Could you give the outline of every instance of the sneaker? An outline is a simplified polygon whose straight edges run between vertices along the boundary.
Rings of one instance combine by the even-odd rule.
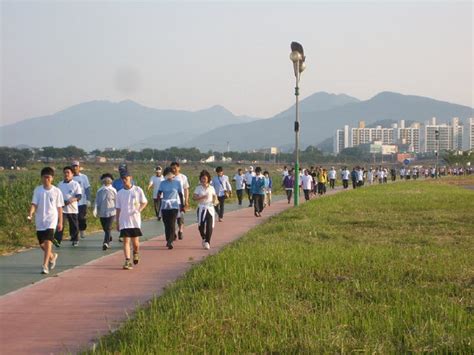
[[[166,245],[169,250],[173,249],[173,246],[172,242],[167,242],[167,244]]]
[[[180,231],[178,231],[178,239],[181,240],[183,239],[183,233]]]
[[[125,270],[129,270],[133,269],[132,262],[131,264],[130,260],[125,260],[125,262],[123,266],[124,271]]]
[[[84,231],[80,231],[80,237],[81,239],[85,239],[85,236]]]
[[[220,222],[224,221],[222,220],[224,219],[219,217],[218,220]]]
[[[60,246],[61,242],[54,238],[53,237],[53,241],[52,242],[55,247],[60,248]]]
[[[52,271],[55,268],[57,259],[58,259],[58,254],[56,253],[55,252],[52,258],[49,263],[49,267]]]
[[[42,269],[41,274],[49,274],[49,271],[47,266],[42,266]]]
[[[79,244],[79,242],[77,241],[73,241],[72,244],[73,247],[77,247]]]
[[[139,263],[139,253],[137,252],[138,253],[134,253],[133,256],[133,264],[136,265]]]
[[[209,250],[210,248],[210,244],[207,242],[205,242],[204,245],[204,249]]]
[[[104,251],[108,249],[109,247],[108,243],[103,243],[102,250]]]

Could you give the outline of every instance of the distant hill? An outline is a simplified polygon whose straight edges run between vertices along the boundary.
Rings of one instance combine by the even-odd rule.
[[[36,147],[49,146],[63,147],[72,144],[87,150],[109,147],[142,149],[147,147],[164,148],[173,145],[178,146],[199,134],[220,126],[257,120],[257,118],[236,116],[222,106],[214,106],[208,109],[193,112],[181,110],[163,110],[146,107],[130,100],[115,103],[108,101],[95,101],[83,103],[51,115],[29,119],[13,124],[1,127],[0,140],[0,145],[12,146],[25,145]]]
[[[301,109],[301,133],[300,137],[302,150],[309,145],[317,146],[329,137],[333,136],[337,128],[341,128],[346,124],[356,126],[359,120],[364,120],[368,126],[375,122],[384,120],[397,121],[403,118],[407,121],[417,121],[422,123],[432,117],[437,117],[439,122],[447,122],[453,117],[459,117],[466,123],[468,118],[474,115],[473,108],[418,96],[406,95],[390,92],[383,92],[366,101],[358,101],[345,103],[326,110],[317,110],[309,111]],[[266,148],[271,146],[282,147],[289,147],[294,141],[294,114],[291,110],[284,114],[280,114],[270,119],[238,124],[234,124],[224,127],[217,128],[209,132],[205,133],[186,143],[186,146],[194,146],[201,148],[200,142],[213,142],[222,151],[229,141],[232,150],[242,150]]]

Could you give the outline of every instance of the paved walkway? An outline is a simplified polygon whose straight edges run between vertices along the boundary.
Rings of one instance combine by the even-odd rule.
[[[213,236],[211,251],[206,251],[201,246],[201,241],[196,225],[185,229],[185,240],[177,241],[172,251],[166,249],[163,235],[141,243],[141,261],[132,271],[122,270],[123,254],[119,251],[65,271],[36,283],[0,297],[0,336],[1,352],[5,354],[49,354],[72,353],[86,349],[92,345],[97,338],[115,328],[139,305],[149,300],[154,296],[162,294],[164,287],[184,274],[192,265],[217,252],[226,245],[237,239],[250,229],[291,206],[283,199],[266,208],[262,218],[253,217],[253,209],[245,208],[226,214],[223,223],[217,223]]]

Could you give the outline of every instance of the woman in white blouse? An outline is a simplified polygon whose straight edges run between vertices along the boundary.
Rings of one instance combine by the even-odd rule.
[[[219,202],[214,187],[210,185],[211,177],[208,171],[204,170],[200,174],[199,178],[201,183],[196,188],[193,195],[193,200],[198,201],[197,216],[198,229],[202,238],[202,244],[205,249],[210,250],[210,242],[215,222],[215,210],[214,205]]]

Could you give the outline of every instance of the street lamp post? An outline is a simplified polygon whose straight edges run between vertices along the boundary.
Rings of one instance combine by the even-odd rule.
[[[294,181],[295,179],[294,188],[294,206],[298,206],[299,202],[299,135],[299,127],[300,129],[299,120],[299,82],[301,74],[305,68],[305,60],[304,51],[302,45],[297,42],[292,42],[290,47],[291,47],[290,59],[293,63],[295,77],[296,81],[295,90],[295,122],[294,126],[295,136],[295,166]]]
[[[438,178],[438,172],[439,166],[438,168],[439,146],[439,138],[440,133],[439,130],[435,130],[435,134],[436,148],[435,154],[436,156],[435,173],[435,178]]]

